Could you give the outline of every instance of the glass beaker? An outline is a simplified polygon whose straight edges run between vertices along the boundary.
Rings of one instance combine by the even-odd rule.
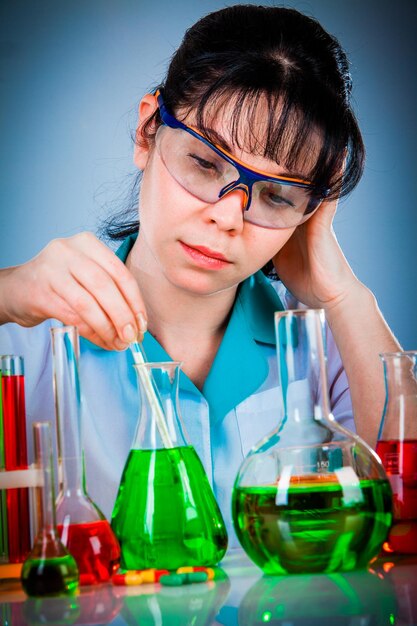
[[[57,533],[55,515],[54,480],[53,463],[50,422],[35,422],[33,426],[36,461],[38,467],[42,470],[43,486],[37,488],[40,493],[38,500],[38,530],[33,547],[23,564],[21,576],[22,587],[29,596],[40,597],[51,596],[74,595],[78,590],[78,569],[74,559],[63,545]]]
[[[134,364],[138,376],[141,408],[133,445],[125,465],[112,517],[112,525],[121,547],[121,567],[127,569],[161,568],[172,569],[185,565],[213,565],[219,562],[224,555],[227,547],[227,535],[224,522],[201,462],[193,446],[187,443],[179,411],[178,400],[178,387],[180,363],[176,362]]]
[[[376,450],[381,459],[389,478],[393,492],[394,520],[387,543],[383,546],[388,551],[417,554],[417,350],[392,353],[384,353],[380,355],[383,362],[386,391],[386,398]]]
[[[378,553],[387,535],[392,517],[391,489],[379,458],[360,438],[338,425],[330,413],[323,342],[324,314],[323,310],[296,310],[275,313],[278,371],[283,416],[276,429],[251,450],[239,469],[233,490],[232,505],[233,520],[238,539],[250,558],[268,574],[346,571],[366,566],[372,557]]]
[[[58,453],[62,471],[62,485],[57,500],[56,511],[58,530],[62,541],[76,560],[80,573],[80,585],[86,585],[106,582],[117,569],[120,561],[120,547],[108,521],[87,493],[81,442],[81,394],[78,364],[79,356],[79,343],[77,327],[64,327],[52,328],[52,340],[55,396],[58,432]]]

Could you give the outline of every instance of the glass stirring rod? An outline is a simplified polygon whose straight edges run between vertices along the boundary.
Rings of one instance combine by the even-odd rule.
[[[174,447],[166,422],[162,407],[161,401],[158,394],[156,386],[151,374],[144,368],[140,368],[139,374],[150,405],[154,407],[157,426],[162,440],[166,449]],[[142,343],[138,341],[135,341],[130,344],[130,348],[136,365],[145,363],[147,360]]]

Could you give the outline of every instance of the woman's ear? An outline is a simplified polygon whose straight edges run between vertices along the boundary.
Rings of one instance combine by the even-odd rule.
[[[150,146],[149,142],[143,134],[143,127],[145,123],[152,115],[158,107],[156,96],[148,93],[141,99],[139,106],[139,111],[138,124],[135,137],[134,162],[138,169],[144,170],[149,156],[151,146]]]

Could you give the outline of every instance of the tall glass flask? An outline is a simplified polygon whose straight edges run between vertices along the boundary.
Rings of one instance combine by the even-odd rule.
[[[213,565],[219,562],[224,555],[227,547],[227,535],[222,517],[201,462],[194,448],[187,443],[179,411],[178,386],[180,366],[178,362],[138,364],[134,366],[138,375],[141,407],[135,438],[124,469],[112,517],[112,526],[120,542],[122,554],[121,567],[127,569],[158,568],[174,569],[183,565]]]
[[[38,526],[39,530],[35,539],[33,548],[24,562],[21,575],[22,585],[28,595],[36,597],[68,595],[74,595],[78,590],[78,569],[74,559],[63,545],[56,530],[55,510],[53,461],[50,422],[36,422],[33,426],[36,461],[38,467],[42,472],[43,486],[37,488],[40,493],[37,510],[38,514]]]
[[[279,383],[283,417],[275,430],[252,449],[242,464],[235,481],[232,500],[233,521],[239,541],[252,560],[268,574],[345,571],[366,566],[379,551],[387,535],[391,520],[391,489],[379,458],[360,438],[338,425],[330,413],[323,342],[324,314],[322,310],[300,310],[275,313]]]
[[[393,353],[384,353],[380,355],[383,362],[386,391],[386,398],[376,450],[381,459],[389,478],[393,492],[394,514],[394,522],[389,535],[388,543],[383,545],[388,551],[417,554],[417,350]]]
[[[57,500],[57,522],[61,540],[75,558],[80,572],[80,585],[95,584],[108,581],[113,573],[118,568],[120,557],[120,548],[108,521],[87,493],[81,442],[81,395],[78,364],[79,358],[79,345],[78,332],[75,327],[61,327],[52,329],[52,340],[55,396],[58,431],[58,443],[60,462],[62,466],[62,487]]]
[[[27,469],[27,448],[26,423],[24,372],[24,362],[22,356],[12,355],[3,355],[0,360],[1,377],[3,442],[2,451],[3,460],[0,459],[0,465],[7,471]],[[4,529],[2,527],[3,542],[7,539],[7,547],[8,559],[10,563],[18,563],[24,560],[30,549],[29,493],[27,488],[6,489],[6,503],[4,503],[4,495],[1,495],[1,501],[0,508],[2,517],[5,521]],[[6,504],[6,512],[3,508]]]

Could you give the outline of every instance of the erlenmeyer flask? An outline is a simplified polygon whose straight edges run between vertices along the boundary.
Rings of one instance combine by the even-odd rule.
[[[222,517],[201,462],[193,446],[187,443],[179,413],[178,398],[178,386],[180,363],[176,362],[138,364],[134,366],[138,375],[141,407],[135,438],[124,469],[112,517],[112,525],[121,547],[121,567],[128,569],[159,568],[173,569],[185,565],[213,565],[219,562],[224,555],[227,547],[227,535]]]
[[[233,520],[238,538],[251,559],[268,574],[345,571],[366,566],[372,557],[378,553],[387,535],[392,517],[391,489],[379,458],[360,438],[338,425],[330,413],[323,344],[324,313],[320,310],[282,311],[275,314],[278,366],[283,415],[277,429],[252,449],[242,464],[235,482],[232,501]]]
[[[74,327],[59,327],[52,329],[52,338],[55,396],[58,431],[59,455],[62,466],[62,486],[57,501],[57,522],[61,540],[76,560],[79,568],[81,585],[95,584],[108,581],[118,567],[120,558],[120,548],[108,521],[96,505],[87,494],[81,443],[81,397],[78,367],[79,351],[78,330]]]
[[[38,530],[33,547],[23,564],[21,576],[22,586],[28,595],[36,597],[73,595],[78,592],[78,570],[75,560],[63,545],[56,530],[55,519],[54,484],[53,464],[50,422],[36,422],[33,426],[36,460],[38,467],[42,470],[43,486],[39,489],[41,496],[38,500]]]
[[[384,365],[386,392],[386,398],[376,450],[381,459],[389,478],[393,492],[394,522],[389,535],[388,544],[383,546],[388,551],[417,554],[417,350],[393,353],[384,353],[380,355]]]

